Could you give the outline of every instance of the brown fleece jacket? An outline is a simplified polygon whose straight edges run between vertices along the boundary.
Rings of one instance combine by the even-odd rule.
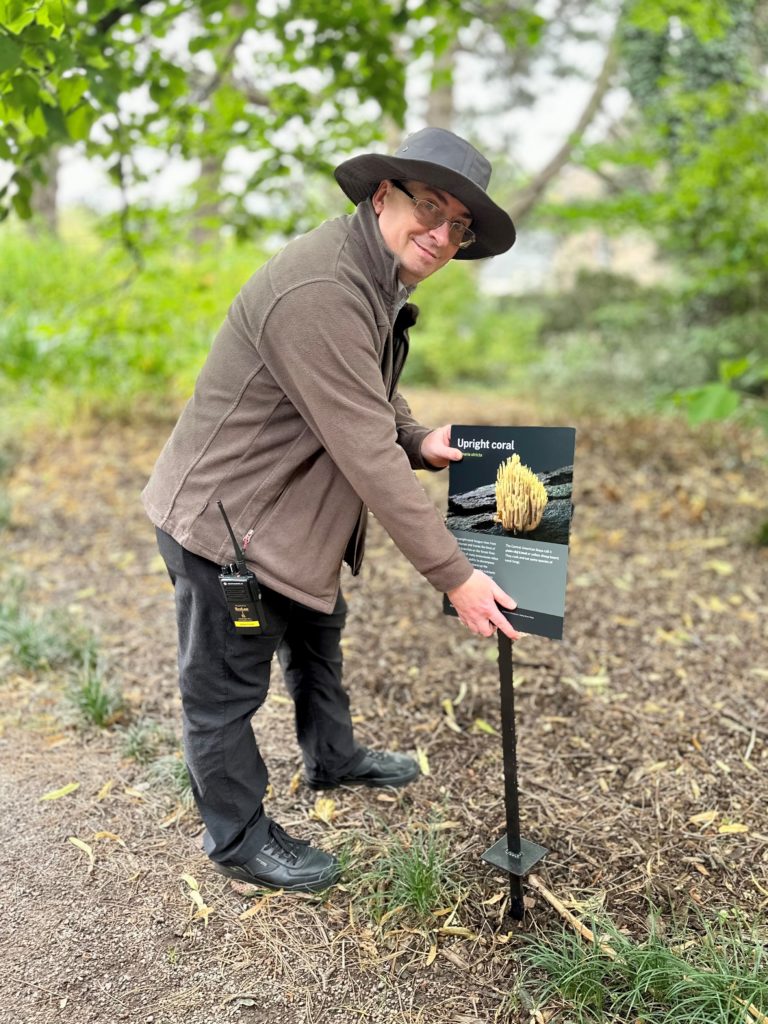
[[[142,496],[150,519],[187,549],[220,564],[231,561],[231,545],[215,501],[222,500],[238,537],[248,538],[247,560],[262,583],[311,607],[329,613],[337,600],[340,566],[351,540],[357,549],[353,572],[361,562],[365,505],[375,515],[407,558],[440,591],[448,591],[466,581],[473,570],[412,471],[425,467],[419,448],[429,429],[418,424],[395,387],[407,345],[407,333],[397,345],[392,325],[402,296],[397,260],[382,239],[370,200],[351,215],[332,220],[292,242],[253,275],[233,303],[197,381],[195,390],[162,452]]]

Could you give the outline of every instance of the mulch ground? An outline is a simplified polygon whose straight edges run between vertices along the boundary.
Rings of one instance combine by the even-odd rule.
[[[194,811],[153,780],[152,767],[126,756],[125,731],[132,722],[154,722],[167,733],[166,754],[179,743],[172,595],[137,496],[169,427],[109,425],[66,439],[29,442],[7,482],[13,509],[5,532],[4,587],[14,574],[28,578],[27,598],[42,616],[56,608],[93,629],[126,704],[122,719],[106,730],[76,728],[67,707],[65,673],[20,671],[1,653],[0,812],[4,825],[0,850],[4,895],[0,927],[4,1021],[194,1024],[228,1020],[290,1024],[469,1024],[528,1021],[532,1013],[515,989],[524,934],[561,927],[556,913],[531,889],[522,930],[505,917],[508,880],[479,860],[506,827],[499,728],[496,642],[473,637],[441,612],[440,600],[373,522],[364,574],[343,581],[351,613],[345,643],[346,675],[361,741],[420,753],[431,773],[401,794],[342,789],[318,798],[301,783],[290,706],[276,669],[270,698],[254,722],[271,774],[270,812],[282,825],[349,860],[345,883],[323,896],[253,895],[215,874],[200,850],[200,823]],[[565,641],[526,638],[514,648],[523,834],[551,851],[535,871],[566,905],[585,920],[598,909],[633,936],[644,936],[651,906],[664,915],[737,910],[749,920],[768,907],[768,552],[753,541],[768,512],[767,439],[713,427],[694,432],[674,421],[578,422],[575,494]],[[403,912],[377,913],[372,871],[394,844],[412,844],[429,833],[445,841],[456,889],[436,915],[418,920]],[[419,394],[412,404],[424,422],[542,423],[536,412],[500,398]],[[445,508],[446,481],[444,474],[423,479],[439,507]],[[78,788],[54,801],[39,798],[73,781]]]

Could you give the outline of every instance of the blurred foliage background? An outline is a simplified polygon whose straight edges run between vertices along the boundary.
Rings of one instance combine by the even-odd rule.
[[[768,203],[767,4],[758,0],[570,0],[526,6],[504,0],[275,0],[145,2],[0,0],[0,390],[6,434],[43,423],[50,429],[108,418],[173,417],[190,390],[216,330],[240,285],[287,237],[350,209],[330,176],[335,162],[361,149],[394,146],[407,127],[436,124],[464,133],[489,153],[495,167],[492,192],[518,222],[520,241],[490,285],[479,265],[457,262],[418,288],[421,311],[405,381],[439,388],[489,386],[556,404],[564,414],[682,409],[692,422],[732,417],[768,426]],[[596,231],[609,242],[640,234],[653,248],[641,272],[606,261],[575,263],[569,275],[521,276],[527,236],[547,237],[550,253]],[[581,89],[585,100],[576,112],[557,117],[560,145],[539,167],[524,166],[505,116],[510,109],[534,112],[542,93],[563,81]],[[108,203],[59,208],[59,169],[77,157],[99,168],[111,190]],[[170,198],[156,184],[171,159],[191,170]]]

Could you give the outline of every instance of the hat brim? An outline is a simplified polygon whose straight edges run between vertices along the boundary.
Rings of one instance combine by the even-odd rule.
[[[384,179],[422,181],[451,194],[465,205],[472,215],[472,229],[476,235],[476,241],[466,249],[459,249],[454,258],[472,260],[491,257],[507,251],[515,242],[516,232],[513,222],[506,212],[489,198],[486,192],[470,179],[456,171],[430,161],[412,160],[377,154],[364,154],[342,162],[334,171],[335,178],[346,195],[357,205],[372,195],[379,183]]]

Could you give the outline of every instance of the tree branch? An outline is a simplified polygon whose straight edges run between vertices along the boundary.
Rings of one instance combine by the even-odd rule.
[[[552,158],[513,198],[509,212],[513,219],[518,222],[524,219],[536,205],[551,182],[569,161],[575,147],[581,140],[586,130],[600,109],[616,69],[618,58],[618,25],[610,38],[601,70],[597,78],[592,92],[573,130]]]
[[[133,0],[133,2],[121,7],[117,7],[109,12],[96,23],[96,28],[99,33],[107,33],[124,15],[139,13],[144,7],[148,6],[151,0]]]

